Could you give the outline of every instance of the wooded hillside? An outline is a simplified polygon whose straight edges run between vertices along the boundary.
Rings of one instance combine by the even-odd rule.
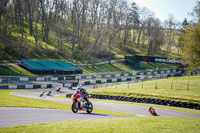
[[[172,14],[163,24],[159,19],[155,18],[154,13],[146,8],[139,9],[136,3],[128,4],[126,0],[1,0],[0,21],[0,55],[1,61],[7,61],[18,60],[22,58],[64,58],[74,62],[96,63],[99,60],[108,60],[134,54],[154,56],[161,56],[165,57],[178,56],[182,51],[182,46],[180,42],[180,36],[184,28],[187,24],[181,24],[175,21],[175,19]]]

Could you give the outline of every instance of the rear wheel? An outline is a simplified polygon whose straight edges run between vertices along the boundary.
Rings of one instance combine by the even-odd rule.
[[[88,102],[87,110],[86,111],[87,113],[91,113],[93,110],[93,106],[91,102]]]
[[[73,103],[71,107],[72,111],[72,112],[77,113],[78,112],[78,108],[76,104],[77,103]]]

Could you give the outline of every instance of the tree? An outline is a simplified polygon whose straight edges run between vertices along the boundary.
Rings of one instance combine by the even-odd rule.
[[[185,18],[181,25],[182,27],[182,29],[186,29],[187,25],[189,24],[186,18]]]
[[[92,13],[93,17],[92,18],[93,32],[92,32],[94,36],[93,49],[93,57],[98,58],[98,56],[102,50],[103,47],[102,47],[105,42],[104,39],[105,41],[106,33],[105,35],[106,31],[106,25],[103,24],[106,22],[107,13],[106,15],[107,12],[106,7],[106,1],[102,0],[94,0],[94,2],[92,4],[92,10],[93,8]],[[93,63],[93,65],[96,61],[96,58]]]
[[[107,20],[107,29],[108,41],[109,57],[109,63],[111,63],[112,49],[112,45],[117,32],[115,28],[116,25],[118,25],[117,20],[115,19],[117,19],[116,15],[117,1],[118,0],[110,0],[109,3],[109,5],[107,11],[108,9]]]
[[[173,14],[169,14],[168,19],[164,21],[165,29],[165,34],[166,32],[165,37],[165,41],[167,45],[167,49],[168,55],[171,51],[172,46],[174,46],[176,45],[176,37],[175,39],[176,35],[176,29],[177,23]]]
[[[194,20],[192,20],[196,23],[200,22],[200,1],[196,1],[196,4],[191,14],[194,18]]]
[[[159,19],[156,19],[152,17],[150,19],[149,17],[146,21],[146,26],[145,26],[147,31],[146,32],[146,33],[148,37],[148,55],[150,56],[154,56],[156,55],[158,50],[160,50],[160,46],[165,42],[163,42],[164,38],[164,34],[161,28],[161,23]]]
[[[56,12],[57,10],[56,14],[58,14],[57,17],[54,28],[55,33],[56,31],[57,41],[57,45],[58,53],[61,55],[63,55],[64,51],[63,50],[63,36],[65,33],[65,31],[63,27],[66,27],[64,16],[66,13],[66,8],[67,10],[66,6],[67,6],[64,0],[59,0],[61,1],[58,1],[56,9],[57,9]]]
[[[31,26],[29,26],[30,33],[31,32],[33,32],[29,34],[32,34],[35,40],[35,44],[39,43],[38,42],[38,24],[41,19],[42,11],[41,13],[42,9],[42,5],[41,7],[42,3],[40,1],[36,0],[35,2],[34,0],[34,7],[32,7],[33,9],[32,8],[33,12],[32,10],[33,13],[29,15],[32,15],[31,19],[32,17],[32,22],[30,21],[29,20],[29,25],[32,25],[34,24],[32,23],[35,22],[35,27],[33,30],[33,26],[32,26],[32,30],[31,31]]]
[[[41,18],[42,16],[42,25],[43,41],[46,42],[48,44],[49,33],[55,23],[56,17],[57,16],[56,11],[58,9],[56,9],[58,2],[58,0],[41,0],[41,9],[42,13]]]
[[[131,5],[131,7],[129,9],[130,22],[131,26],[132,34],[132,41],[135,45],[136,36],[136,33],[134,31],[137,26],[138,28],[139,22],[139,11],[137,6],[135,2],[134,1]]]
[[[154,13],[145,7],[141,9],[139,13],[140,14],[139,21],[139,27],[138,32],[137,45],[139,46],[142,34],[142,33],[146,32],[144,31],[145,25],[145,23],[147,19],[153,17],[154,15]]]
[[[6,9],[7,3],[8,5],[9,0],[1,0],[0,3],[0,32],[1,30],[1,18]]]
[[[124,36],[123,41],[123,49],[125,50],[127,42],[129,35],[130,27],[131,17],[129,13],[128,4],[127,6],[127,10],[125,10],[124,19],[124,34],[123,38]]]
[[[189,70],[192,71],[196,70],[199,66],[200,68],[200,22],[194,26],[191,25],[187,27],[187,28],[184,35],[183,40],[183,44],[184,44],[182,56],[181,56],[185,64],[189,66]]]

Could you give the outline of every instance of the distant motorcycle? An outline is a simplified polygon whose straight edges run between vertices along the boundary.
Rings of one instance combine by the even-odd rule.
[[[86,113],[91,113],[93,110],[93,106],[91,102],[90,101],[88,102],[84,99],[82,98],[84,97],[81,97],[80,93],[77,93],[77,94],[73,96],[73,94],[71,98],[72,98],[72,103],[73,101],[71,108],[74,113],[77,113],[79,109],[80,110],[88,112]],[[88,99],[91,98],[91,95],[88,95]]]

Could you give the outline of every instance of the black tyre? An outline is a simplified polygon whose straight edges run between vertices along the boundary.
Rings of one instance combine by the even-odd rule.
[[[76,103],[73,103],[71,107],[72,111],[72,112],[77,113],[78,111],[78,107],[77,109]]]
[[[93,106],[91,102],[89,102],[87,108],[86,112],[89,113],[91,113],[93,110]]]

